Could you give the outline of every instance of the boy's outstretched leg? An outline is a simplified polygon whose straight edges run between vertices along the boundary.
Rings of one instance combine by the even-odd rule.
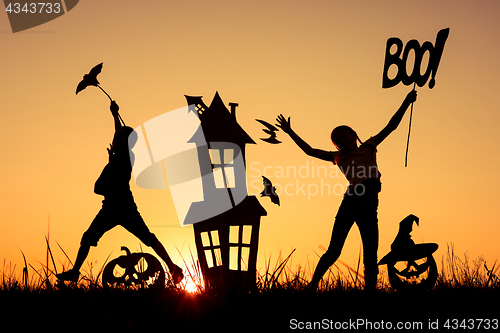
[[[88,255],[90,248],[90,246],[86,245],[81,245],[78,252],[73,268],[61,273],[57,274],[56,276],[59,280],[66,281],[77,282],[80,274],[80,271],[79,271],[85,260]]]
[[[173,280],[174,284],[178,284],[183,280],[184,276],[182,269],[178,266],[174,264],[163,245],[162,246],[161,242],[157,241],[152,247],[153,249],[157,254],[166,264],[169,270]]]

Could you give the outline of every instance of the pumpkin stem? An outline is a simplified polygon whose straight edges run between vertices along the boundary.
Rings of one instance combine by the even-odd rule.
[[[127,247],[123,246],[122,245],[121,250],[126,252],[128,254],[126,255],[131,255],[131,253],[129,249]]]

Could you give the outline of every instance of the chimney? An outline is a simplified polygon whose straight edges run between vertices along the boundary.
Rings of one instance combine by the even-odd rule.
[[[234,119],[236,120],[236,116],[235,111],[236,113],[236,107],[240,104],[236,103],[229,103],[230,108],[230,112]]]

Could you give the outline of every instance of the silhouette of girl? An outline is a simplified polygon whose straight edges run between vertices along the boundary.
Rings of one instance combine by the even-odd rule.
[[[281,113],[277,118],[278,126],[291,137],[296,144],[309,156],[332,162],[339,167],[349,182],[348,186],[336,216],[329,247],[320,259],[308,287],[315,290],[319,282],[328,269],[337,260],[340,255],[349,231],[355,221],[359,229],[363,246],[363,261],[365,269],[365,289],[376,289],[378,270],[377,260],[378,242],[378,221],[377,217],[378,199],[378,194],[381,190],[380,174],[376,160],[377,146],[392,132],[398,127],[407,109],[417,98],[417,91],[413,90],[407,94],[400,107],[390,120],[386,127],[363,143],[353,129],[345,125],[337,127],[331,132],[331,139],[338,151],[327,151],[313,148],[302,139],[292,130],[290,118],[286,119]]]

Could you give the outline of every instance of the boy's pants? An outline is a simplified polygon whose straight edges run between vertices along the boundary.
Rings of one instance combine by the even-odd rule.
[[[97,243],[104,233],[119,225],[123,226],[126,230],[130,232],[142,241],[145,245],[151,247],[159,241],[153,233],[151,233],[137,209],[137,207],[134,202],[117,204],[118,203],[109,204],[104,199],[102,208],[96,216],[88,229],[82,236],[81,244],[91,246],[97,246]]]

